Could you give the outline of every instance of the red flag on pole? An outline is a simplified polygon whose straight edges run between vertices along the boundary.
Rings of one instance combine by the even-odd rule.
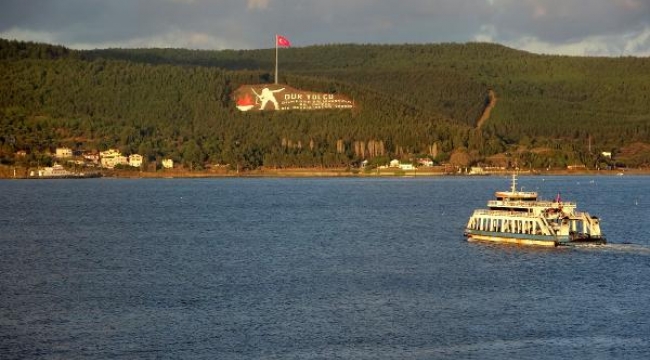
[[[282,47],[290,47],[291,45],[290,41],[285,37],[280,35],[276,35],[276,45]]]

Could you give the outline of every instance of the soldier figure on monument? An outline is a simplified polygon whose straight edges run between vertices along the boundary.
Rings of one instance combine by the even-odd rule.
[[[262,89],[261,94],[258,94],[254,89],[250,88],[253,92],[261,102],[260,110],[265,110],[266,105],[269,101],[273,103],[275,110],[280,110],[278,102],[273,94],[285,90],[284,88],[279,89],[275,90],[270,90],[267,86],[267,88]]]

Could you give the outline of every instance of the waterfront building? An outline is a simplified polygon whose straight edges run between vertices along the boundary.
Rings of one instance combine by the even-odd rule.
[[[163,158],[162,163],[163,168],[168,169],[174,168],[173,167],[174,163],[172,159],[164,159]]]
[[[128,162],[130,166],[135,167],[140,167],[142,166],[143,158],[141,155],[137,154],[133,154],[128,157]]]
[[[60,148],[56,148],[55,153],[55,157],[59,159],[71,158],[73,156],[73,152],[72,149],[66,147],[62,147]]]
[[[105,168],[112,169],[117,165],[129,165],[128,157],[122,155],[118,150],[114,149],[108,149],[110,150],[100,152],[100,158],[101,166]]]

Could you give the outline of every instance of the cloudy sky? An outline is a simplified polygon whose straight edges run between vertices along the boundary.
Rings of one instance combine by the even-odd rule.
[[[164,47],[202,49],[253,49],[274,47],[274,34],[278,33],[287,37],[294,46],[341,43],[426,43],[478,41],[493,42],[536,53],[609,56],[650,56],[650,0],[0,0],[0,37],[58,44],[77,49],[105,48]]]

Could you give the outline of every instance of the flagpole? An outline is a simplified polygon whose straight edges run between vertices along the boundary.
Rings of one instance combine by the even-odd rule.
[[[275,76],[274,76],[276,86],[278,83],[278,36],[276,33],[275,38]]]

